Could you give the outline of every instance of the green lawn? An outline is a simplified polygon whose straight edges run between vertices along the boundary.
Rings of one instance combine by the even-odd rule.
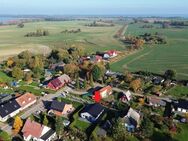
[[[9,82],[13,79],[11,77],[7,76],[4,72],[0,71],[0,82]]]
[[[168,69],[173,69],[177,71],[177,78],[184,79],[188,79],[188,62],[187,64],[188,57],[188,53],[187,55],[188,49],[188,28],[179,29],[171,28],[167,29],[155,28],[151,29],[139,28],[143,25],[141,24],[132,24],[134,25],[129,25],[128,29],[126,33],[126,34],[135,35],[140,35],[146,33],[153,33],[157,32],[167,37],[167,41],[168,43],[164,45],[148,45],[136,53],[128,56],[124,58],[118,62],[111,64],[111,68],[115,71],[121,71],[123,67],[127,68],[131,71],[138,71],[140,70],[153,72],[157,73],[162,74]]]
[[[16,89],[21,90],[28,92],[30,92],[38,96],[42,95],[41,94],[41,92],[43,92],[54,93],[55,91],[47,89],[43,89],[42,87],[42,89],[38,87],[34,87],[29,85],[22,85]]]
[[[178,141],[187,141],[188,139],[188,125],[186,124],[182,124],[181,126],[180,124],[181,130],[182,128],[181,132],[176,135],[175,136],[174,138]]]
[[[177,97],[181,98],[185,97],[186,99],[188,96],[188,87],[182,86],[176,86],[167,91],[167,94]]]

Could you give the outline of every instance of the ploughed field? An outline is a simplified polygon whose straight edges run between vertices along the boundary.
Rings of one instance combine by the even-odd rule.
[[[115,49],[120,50],[124,49],[124,45],[117,40],[113,38],[113,37],[116,32],[122,25],[116,25],[112,27],[91,27],[85,26],[85,25],[94,21],[71,21],[49,22],[45,21],[43,22],[38,22],[26,23],[24,24],[24,28],[19,28],[18,29],[16,25],[8,26],[0,26],[0,60],[4,57],[12,55],[17,54],[26,49],[32,50],[32,51],[41,53],[41,52],[45,53],[49,52],[51,48],[57,47],[76,46],[80,46],[84,47],[87,51],[92,52],[98,51],[98,50],[102,51],[110,49]],[[36,32],[37,29],[49,30],[49,36],[33,37],[24,37],[27,33],[32,32]],[[76,30],[81,28],[81,32],[77,33],[60,33],[65,30],[71,31],[69,30]]]
[[[146,46],[142,49],[133,54],[128,56],[117,62],[112,64],[111,67],[114,71],[119,71],[124,69],[121,68],[127,68],[131,71],[137,71],[141,70],[144,71],[148,71],[156,73],[163,74],[165,70],[169,69],[173,69],[176,70],[178,79],[188,79],[188,27],[180,28],[172,28],[164,29],[160,28],[159,29],[160,25],[155,25],[154,23],[154,28],[140,28],[145,24],[130,24],[125,34],[130,35],[140,35],[146,33],[153,33],[157,32],[167,37],[167,42],[169,43],[162,45],[148,45]]]

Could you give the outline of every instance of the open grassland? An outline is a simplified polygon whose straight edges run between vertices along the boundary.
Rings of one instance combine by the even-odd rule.
[[[58,47],[65,47],[76,46],[74,47],[80,46],[84,47],[88,51],[92,52],[100,50],[100,51],[110,49],[115,49],[120,50],[124,49],[124,45],[115,39],[114,40],[113,36],[117,30],[121,27],[121,25],[117,25],[113,27],[88,27],[84,25],[88,22],[86,21],[64,21],[62,22],[40,22],[26,23],[24,27],[25,28],[17,28],[17,26],[0,26],[0,58],[2,59],[3,57],[12,55],[17,54],[22,51],[26,49],[33,50],[37,53],[38,52],[42,52],[47,53],[49,52],[49,48]],[[37,37],[24,37],[24,35],[30,32],[34,32],[38,29],[43,29],[48,30],[50,34],[49,36]],[[78,33],[61,33],[61,31],[74,29],[75,30],[77,29],[80,28],[82,32]]]
[[[173,69],[177,71],[177,78],[182,79],[187,79],[188,77],[188,46],[188,28],[179,29],[175,28],[163,29],[159,28],[158,29],[159,25],[155,25],[155,28],[149,29],[143,28],[139,28],[143,25],[141,24],[133,24],[128,27],[126,34],[135,35],[140,35],[146,33],[153,33],[157,32],[167,37],[167,39],[168,43],[164,45],[156,45],[144,47],[144,48],[138,51],[134,54],[128,56],[117,62],[112,64],[111,66],[113,70],[117,71],[124,70],[121,68],[127,68],[131,71],[138,71],[140,70],[153,72],[157,73],[162,74],[168,69]]]

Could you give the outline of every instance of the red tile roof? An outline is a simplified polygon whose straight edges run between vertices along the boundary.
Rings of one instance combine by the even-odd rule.
[[[27,138],[30,134],[32,136],[38,138],[41,136],[44,126],[34,121],[31,121],[30,119],[26,119],[28,120],[26,121],[22,130],[23,136]]]
[[[24,107],[33,102],[36,100],[36,96],[30,93],[27,93],[17,98],[16,99],[16,100],[21,107]]]

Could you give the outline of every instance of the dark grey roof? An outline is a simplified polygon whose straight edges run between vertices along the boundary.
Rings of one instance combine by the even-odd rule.
[[[173,103],[173,106],[176,108],[188,109],[188,100],[181,99],[179,100],[178,101]]]
[[[82,113],[86,112],[90,114],[91,115],[96,118],[105,108],[101,105],[97,103],[93,104],[90,104],[85,106],[83,110],[80,112]]]
[[[7,116],[8,115],[12,113],[20,108],[20,106],[17,102],[16,100],[11,100],[8,102],[0,105],[0,115],[2,118]]]
[[[55,132],[55,131],[51,129],[40,138],[43,139],[45,141],[51,137]]]
[[[57,101],[58,100],[54,100],[53,102],[52,100],[51,109],[54,110],[62,112],[66,103]]]

